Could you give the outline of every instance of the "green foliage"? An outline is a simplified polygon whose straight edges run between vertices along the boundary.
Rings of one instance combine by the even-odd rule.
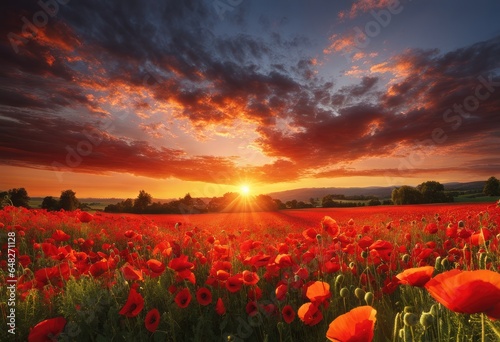
[[[10,190],[9,189],[8,194],[13,205],[17,207],[22,207],[29,208],[29,202],[30,198],[25,188],[15,188]]]
[[[59,201],[55,198],[51,196],[46,196],[43,200],[41,206],[42,209],[45,209],[49,211],[54,211],[59,209]]]
[[[500,182],[497,178],[492,176],[486,182],[484,186],[483,193],[488,196],[500,196]]]
[[[62,191],[60,196],[59,203],[59,207],[67,211],[71,211],[75,210],[79,208],[79,202],[74,191],[70,190],[64,190],[66,191]]]

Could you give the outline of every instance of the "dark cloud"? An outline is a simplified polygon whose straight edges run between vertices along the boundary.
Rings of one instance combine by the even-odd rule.
[[[499,69],[500,37],[443,54],[436,50],[407,50],[372,68],[372,75],[364,77],[356,84],[335,88],[336,83],[318,74],[317,61],[300,48],[311,46],[308,38],[299,36],[289,37],[275,31],[266,36],[254,36],[246,30],[232,34],[216,34],[221,20],[208,1],[183,1],[144,2],[138,1],[108,2],[96,1],[73,1],[59,7],[59,13],[32,37],[22,34],[22,16],[30,18],[41,8],[29,1],[10,2],[5,8],[11,15],[0,23],[3,32],[12,32],[23,37],[17,53],[8,39],[0,42],[0,72],[1,134],[0,149],[2,163],[49,169],[54,161],[65,166],[69,147],[74,148],[87,138],[84,133],[96,126],[100,120],[118,115],[112,111],[130,110],[139,116],[156,106],[172,109],[171,117],[189,121],[200,133],[211,125],[231,125],[237,120],[257,125],[257,144],[273,161],[265,165],[238,168],[236,158],[186,155],[184,150],[167,146],[154,146],[144,141],[127,138],[103,128],[98,137],[103,140],[79,163],[78,171],[99,173],[113,171],[160,178],[173,177],[190,180],[231,182],[245,174],[251,174],[254,179],[270,182],[293,180],[311,176],[355,175],[357,171],[344,170],[322,173],[317,170],[370,157],[393,156],[395,150],[404,147],[412,148],[417,142],[432,139],[434,130],[441,129],[446,138],[435,145],[439,148],[460,147],[465,136],[471,141],[487,140],[497,135],[500,124]],[[499,165],[491,151],[472,144],[467,152]],[[243,6],[225,14],[229,22],[245,27]],[[157,135],[162,125],[137,122],[138,130]],[[462,113],[454,106],[473,107],[478,96],[482,96],[476,109]],[[388,86],[382,84],[382,74],[394,76]],[[78,121],[66,116],[69,110],[78,113]],[[372,8],[379,8],[384,1],[372,1]],[[205,170],[226,176],[213,178]],[[261,16],[261,25],[269,25],[269,20]],[[358,0],[355,14],[363,9]]]

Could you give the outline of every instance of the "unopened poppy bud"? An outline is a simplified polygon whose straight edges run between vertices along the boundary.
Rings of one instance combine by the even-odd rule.
[[[461,219],[458,223],[458,227],[461,228],[462,228],[466,225],[465,224]]]
[[[442,268],[442,259],[441,257],[437,257],[435,262],[435,266],[434,266],[436,270],[440,271]]]
[[[321,234],[317,234],[316,237],[317,240],[320,241],[321,241],[322,237]]]
[[[339,285],[343,283],[344,279],[345,278],[343,274],[339,274],[339,276],[338,274],[335,280],[335,284],[337,285],[338,283]]]
[[[408,254],[404,254],[402,257],[402,261],[406,263],[409,262],[410,258],[410,255]]]
[[[430,312],[433,316],[437,316],[438,314],[439,309],[439,305],[437,304],[433,304],[431,307]]]
[[[354,269],[356,265],[354,262],[352,262],[349,264],[349,268],[351,269]]]
[[[366,251],[362,251],[361,253],[361,257],[365,259],[369,256],[369,252],[365,250]]]
[[[403,321],[406,326],[415,326],[419,321],[419,319],[417,315],[409,312],[405,314],[403,318]]]
[[[349,293],[349,290],[345,287],[343,287],[340,291],[340,297],[344,298],[348,297]]]
[[[441,264],[443,267],[443,268],[447,270],[448,268],[449,270],[450,265],[449,260],[447,258],[443,258],[445,259],[442,259]]]
[[[413,313],[414,311],[414,307],[412,306],[405,306],[404,309],[404,313]]]
[[[354,292],[355,296],[360,300],[364,299],[364,297],[366,293],[363,289],[359,288],[356,288]]]
[[[422,326],[426,328],[430,327],[434,322],[434,316],[430,313],[424,312],[421,316],[419,321]]]
[[[364,299],[367,305],[373,305],[374,298],[374,294],[371,292],[366,292],[365,297],[364,295]]]

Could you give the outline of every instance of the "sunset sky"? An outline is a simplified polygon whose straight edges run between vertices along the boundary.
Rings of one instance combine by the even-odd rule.
[[[416,185],[428,179],[443,182],[485,180],[500,173],[500,2],[459,0],[427,1],[356,0],[352,1],[300,0],[99,1],[55,0],[30,1],[8,0],[2,2],[0,62],[0,190],[25,186],[30,196],[59,195],[62,190],[73,189],[79,197],[135,197],[142,188],[157,198],[176,198],[189,192],[194,197],[217,197],[246,183],[254,194],[306,187],[330,187]]]

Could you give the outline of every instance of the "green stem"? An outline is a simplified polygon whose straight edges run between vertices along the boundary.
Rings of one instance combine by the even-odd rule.
[[[481,329],[482,327],[481,341],[483,342],[487,341],[485,339],[485,317],[484,313],[481,313]]]

